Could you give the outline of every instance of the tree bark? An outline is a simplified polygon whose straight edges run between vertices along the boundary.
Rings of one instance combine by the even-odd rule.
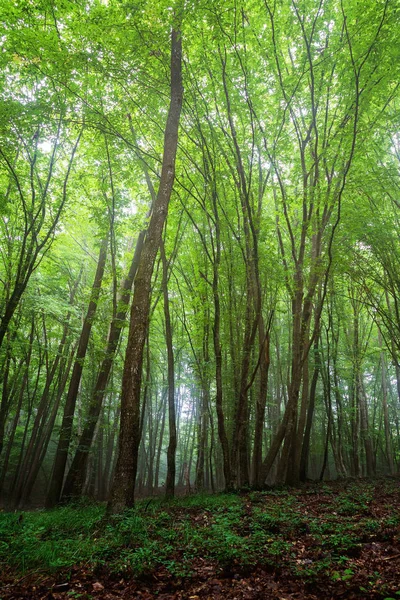
[[[254,440],[253,455],[253,485],[260,488],[263,484],[261,475],[262,467],[262,444],[264,423],[268,386],[268,378],[270,362],[270,336],[269,331],[265,334],[262,316],[260,314],[259,325],[259,344],[261,357],[260,358],[260,378],[258,395],[256,405]]]
[[[61,362],[61,367],[68,335],[71,312],[68,312],[66,317],[62,336],[58,348],[57,353],[50,370],[47,375],[39,406],[37,410],[29,442],[21,468],[20,476],[17,481],[14,496],[15,506],[18,506],[23,495],[27,480],[29,479],[33,461],[36,453],[36,449],[40,442],[40,436],[43,431],[45,425],[45,421],[50,408],[52,396],[51,390],[53,382],[56,378],[56,374]],[[82,268],[78,277],[71,290],[70,295],[69,304],[72,306],[82,273]]]
[[[157,450],[156,455],[156,461],[154,479],[154,484],[155,492],[158,493],[159,483],[159,479],[161,456],[162,448],[164,433],[166,417],[166,408],[167,396],[163,391],[161,399],[161,406],[160,408],[162,416]]]
[[[314,345],[314,369],[310,388],[308,409],[302,446],[301,450],[300,469],[300,481],[305,482],[307,477],[307,472],[311,435],[311,431],[315,407],[316,389],[320,368],[320,357],[318,348],[319,336],[317,335]]]
[[[160,182],[159,187],[142,252],[134,287],[129,334],[124,366],[121,400],[121,417],[118,459],[108,509],[109,514],[119,512],[134,505],[134,494],[140,436],[140,399],[144,345],[147,336],[150,304],[151,279],[171,196],[175,174],[175,163],[178,139],[178,132],[183,93],[182,78],[182,47],[180,31],[173,29],[171,37],[171,95],[164,140],[164,149]]]
[[[385,444],[386,456],[390,474],[393,475],[395,474],[395,468],[394,464],[390,438],[390,426],[388,406],[387,397],[387,376],[385,356],[383,349],[382,348],[381,357],[381,371],[382,393],[382,405],[384,424]],[[380,343],[382,347],[382,341],[379,333]]]
[[[62,495],[64,500],[80,496],[82,492],[90,449],[92,445],[96,426],[100,415],[106,389],[121,335],[128,311],[132,286],[138,268],[145,235],[145,231],[141,231],[137,240],[134,254],[128,274],[124,280],[121,287],[117,313],[111,321],[105,352],[105,355],[98,373],[87,417],[78,445],[76,452],[66,479]]]
[[[375,466],[373,444],[369,428],[367,400],[363,382],[362,373],[359,371],[356,385],[358,388],[357,394],[359,399],[360,415],[360,432],[364,445],[366,461],[366,469],[368,477],[373,477],[375,474]]]
[[[46,501],[46,507],[50,508],[59,502],[64,479],[64,475],[72,433],[72,428],[77,397],[83,369],[83,365],[88,345],[94,317],[96,312],[106,261],[108,241],[108,235],[101,245],[97,267],[88,308],[83,324],[66,400],[59,439],[55,459],[53,471],[49,489]]]
[[[165,333],[167,352],[167,364],[168,376],[167,380],[168,390],[168,413],[169,435],[169,443],[167,453],[167,467],[166,488],[165,492],[166,498],[173,498],[175,493],[176,456],[177,440],[176,422],[175,399],[174,357],[172,338],[172,331],[169,300],[168,293],[168,265],[165,253],[165,248],[162,239],[160,245],[160,250],[163,268],[162,287],[164,305]]]

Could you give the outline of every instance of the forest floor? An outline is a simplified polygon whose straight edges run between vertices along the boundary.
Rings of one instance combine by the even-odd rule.
[[[271,489],[266,491],[235,494],[197,495],[166,502],[159,499],[138,502],[136,508],[105,522],[103,505],[83,504],[44,511],[0,514],[0,600],[35,599],[59,600],[70,599],[121,599],[162,600],[235,599],[239,600],[272,599],[288,600],[372,599],[400,599],[400,480],[382,479],[375,481],[350,481],[308,486],[298,489]]]

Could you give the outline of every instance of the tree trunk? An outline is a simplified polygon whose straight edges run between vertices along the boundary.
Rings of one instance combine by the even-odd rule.
[[[197,437],[198,441],[198,446],[196,472],[194,486],[197,491],[202,491],[205,487],[206,440],[207,438],[207,419],[209,403],[209,393],[208,382],[204,381],[202,385],[200,404],[198,418],[198,433]],[[203,378],[206,376],[203,373]]]
[[[67,383],[75,354],[76,346],[74,346],[68,359],[64,357],[63,362],[67,363],[64,369],[61,364],[58,376],[58,383],[53,406],[46,424],[42,424],[41,432],[37,439],[37,441],[33,455],[31,465],[25,479],[18,505],[22,508],[28,501],[40,469],[43,463],[52,434],[62,396]]]
[[[88,457],[93,442],[94,434],[103,403],[105,392],[123,328],[129,307],[130,296],[133,283],[139,263],[145,235],[145,231],[141,231],[138,237],[129,272],[121,287],[117,313],[112,320],[110,327],[103,361],[99,370],[85,424],[70,468],[64,485],[63,500],[81,495],[86,472]]]
[[[262,316],[260,314],[259,325],[259,333],[260,365],[260,378],[258,395],[256,405],[254,440],[253,455],[253,485],[260,488],[263,484],[261,475],[262,467],[262,445],[268,385],[268,377],[270,362],[270,338],[269,331],[265,334]]]
[[[9,379],[11,358],[10,349],[8,345],[6,355],[2,377],[2,393],[0,407],[0,455],[1,455],[4,443],[5,426],[10,403],[10,398]]]
[[[391,447],[390,434],[390,425],[388,408],[387,395],[387,377],[385,355],[382,349],[381,356],[381,370],[382,392],[382,404],[384,425],[386,457],[388,462],[389,472],[391,475],[395,475],[395,470],[392,451]]]
[[[166,498],[173,498],[175,493],[176,456],[177,440],[176,422],[175,399],[174,354],[172,340],[172,331],[168,291],[168,265],[165,253],[164,243],[161,239],[160,246],[160,250],[163,268],[162,284],[162,288],[164,304],[165,332],[167,352],[168,382],[168,413],[169,435],[169,443],[167,453],[167,467],[166,488],[165,492]]]
[[[20,418],[21,410],[27,378],[27,373],[23,380],[18,396],[18,401],[14,418],[11,427],[10,435],[7,444],[6,450],[4,456],[0,477],[0,493],[2,492],[8,468],[9,459],[10,457],[15,435],[18,424]]]
[[[360,415],[360,433],[364,444],[366,461],[366,469],[368,477],[373,477],[375,474],[374,456],[373,445],[369,429],[367,400],[363,383],[362,374],[359,372],[357,382],[356,384],[358,388],[357,394],[359,399]]]
[[[95,276],[92,288],[91,296],[88,308],[83,324],[66,400],[64,410],[58,445],[56,453],[53,471],[49,489],[46,501],[46,507],[50,508],[59,502],[64,479],[64,474],[68,456],[68,452],[72,434],[72,428],[77,397],[83,369],[83,365],[89,341],[92,326],[97,307],[106,262],[108,238],[102,242]]]
[[[154,487],[157,494],[159,485],[159,478],[161,457],[162,447],[165,427],[166,415],[166,410],[167,396],[163,393],[161,400],[161,412],[162,416],[159,437],[158,445],[156,455],[156,461],[154,479]]]
[[[314,369],[310,389],[308,410],[301,452],[300,469],[300,481],[305,482],[307,478],[307,468],[308,464],[311,435],[311,431],[315,407],[316,389],[320,368],[320,357],[318,348],[319,336],[317,335],[314,345]]]
[[[105,460],[104,471],[103,476],[105,484],[105,498],[107,498],[109,494],[110,486],[113,474],[113,469],[114,461],[113,457],[115,453],[114,450],[115,442],[115,438],[117,434],[119,422],[119,408],[115,413],[112,426],[107,445]]]
[[[19,505],[30,472],[41,433],[43,431],[46,417],[50,409],[52,397],[51,388],[64,353],[69,327],[69,322],[71,313],[69,312],[66,317],[62,337],[58,347],[57,353],[50,370],[47,376],[39,405],[36,414],[27,449],[21,467],[21,472],[16,484],[14,495],[15,506]],[[78,283],[78,279],[70,298],[70,303],[72,305]]]
[[[179,122],[182,104],[183,89],[182,84],[182,48],[180,32],[172,29],[171,42],[171,97],[165,132],[162,169],[159,187],[148,229],[134,286],[130,326],[123,375],[121,399],[121,416],[118,459],[108,509],[108,513],[115,513],[134,505],[134,494],[140,436],[140,398],[144,344],[147,336],[150,307],[151,280],[155,261],[162,234],[174,181]]]

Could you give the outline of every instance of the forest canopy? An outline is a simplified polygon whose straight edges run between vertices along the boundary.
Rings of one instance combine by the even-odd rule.
[[[0,487],[5,507],[52,506],[84,495],[107,501],[110,513],[132,506],[135,497],[193,489],[215,491],[327,479],[396,474],[400,466],[400,262],[399,5],[392,0],[178,0],[171,2],[100,0],[2,0],[0,10]]]

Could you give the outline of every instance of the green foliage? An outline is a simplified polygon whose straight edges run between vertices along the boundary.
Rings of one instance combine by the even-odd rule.
[[[207,396],[205,450],[219,490],[222,486],[215,401],[216,365],[215,322],[218,296],[224,421],[231,447],[240,390],[246,388],[249,445],[253,435],[263,353],[259,351],[255,290],[260,288],[261,313],[265,325],[272,314],[269,377],[263,453],[267,450],[286,404],[293,356],[308,356],[306,351],[293,345],[295,326],[305,327],[297,339],[319,339],[319,350],[311,351],[301,370],[311,382],[313,368],[322,357],[310,443],[309,475],[318,478],[327,438],[329,475],[360,475],[363,465],[362,443],[371,442],[379,471],[393,470],[387,447],[398,460],[395,376],[400,348],[400,327],[397,301],[400,279],[398,196],[399,118],[398,104],[399,54],[396,39],[400,15],[394,3],[338,0],[271,3],[251,0],[186,3],[181,25],[184,53],[184,113],[180,130],[175,185],[164,236],[169,265],[168,292],[170,296],[176,364],[175,373],[179,419],[177,467],[187,461],[189,441],[194,440],[191,465],[199,454],[201,401]],[[3,459],[10,441],[9,464],[0,466],[5,491],[10,491],[22,448],[27,449],[48,375],[59,356],[59,344],[68,321],[67,339],[48,396],[40,431],[45,431],[53,408],[58,409],[39,480],[49,474],[64,401],[61,384],[89,299],[99,241],[110,228],[110,253],[84,367],[70,449],[75,451],[78,434],[86,416],[120,285],[130,266],[136,234],[146,227],[151,195],[148,182],[158,188],[169,83],[169,34],[177,13],[166,0],[67,2],[1,2],[0,137],[0,315],[25,268],[24,289],[0,356],[1,374],[10,352],[9,390],[12,395],[0,434],[6,431]],[[261,547],[267,559],[291,555],[285,538],[310,531],[334,557],[358,548],[332,519],[321,523],[299,512],[294,489],[249,492],[248,501],[261,504],[248,515],[241,496],[198,496],[164,505],[157,501],[116,518],[104,527],[94,507],[77,507],[46,516],[27,516],[20,530],[7,521],[0,547],[3,558],[25,568],[69,566],[76,561],[103,562],[139,573],[160,562],[177,575],[180,571],[173,549],[180,543],[191,556],[206,554],[226,564],[234,561],[254,563]],[[166,432],[160,435],[166,367],[165,339],[158,264],[152,281],[153,301],[149,335],[149,361],[139,474],[146,486],[146,465],[165,445]],[[91,465],[104,466],[107,449],[115,443],[126,335],[122,336],[107,389]],[[369,515],[370,491],[350,487],[330,505],[344,523],[358,515],[371,535],[380,531]],[[360,381],[367,412],[361,440],[355,382]],[[201,509],[207,526],[192,529],[194,514]],[[308,490],[310,495],[323,493],[329,506],[330,489]],[[383,404],[384,385],[388,388],[386,422]],[[79,523],[74,531],[67,526],[75,513]],[[165,456],[161,450],[160,483],[165,469]],[[73,161],[73,146],[82,133]],[[308,388],[299,381],[297,392]],[[385,526],[396,526],[395,516]],[[27,386],[22,386],[26,366]]]
[[[191,573],[191,561],[198,557],[215,561],[222,567],[285,564],[294,574],[311,580],[323,573],[327,574],[335,581],[350,582],[355,572],[349,561],[360,548],[360,537],[381,535],[395,519],[387,519],[383,522],[369,518],[352,520],[353,515],[343,514],[339,515],[327,510],[324,518],[305,512],[306,504],[298,499],[298,493],[283,490],[272,493],[252,493],[247,496],[229,495],[198,495],[166,502],[156,499],[152,502],[139,502],[135,508],[105,520],[104,506],[82,503],[45,512],[2,513],[0,517],[0,560],[3,567],[10,567],[18,572],[65,570],[75,565],[104,566],[116,573],[128,572],[137,575],[151,572],[162,565],[176,577],[189,577]],[[303,539],[319,550],[314,559],[304,561],[299,557],[297,545]],[[351,492],[357,506],[373,493],[370,487],[358,489],[354,487]],[[337,496],[339,505],[345,497],[344,493]],[[330,489],[327,498],[334,496]]]

